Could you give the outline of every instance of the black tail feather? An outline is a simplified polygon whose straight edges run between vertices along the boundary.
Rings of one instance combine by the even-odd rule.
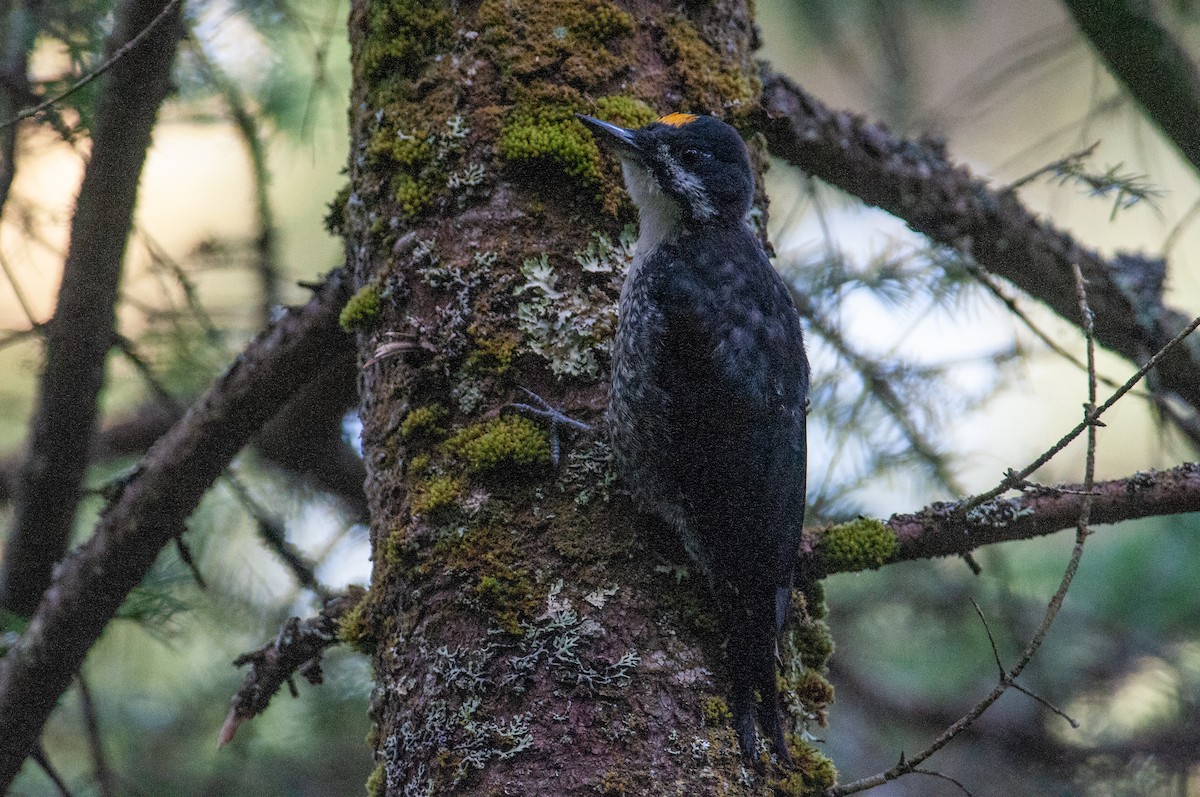
[[[775,631],[777,621],[775,595],[760,602],[762,611],[733,611],[728,619],[728,648],[733,684],[732,705],[734,726],[744,758],[757,762],[757,725],[761,727],[781,762],[790,763],[785,737],[776,678],[777,639]]]

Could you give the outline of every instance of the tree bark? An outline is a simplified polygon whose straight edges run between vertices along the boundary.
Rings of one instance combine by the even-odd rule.
[[[357,1],[350,19],[353,64],[351,190],[343,215],[358,291],[343,319],[358,325],[363,372],[361,413],[374,564],[372,585],[353,636],[372,650],[377,683],[372,709],[377,767],[368,784],[370,794],[761,794],[765,779],[744,771],[725,705],[725,664],[702,589],[694,577],[676,580],[687,566],[670,532],[634,518],[629,502],[613,492],[603,441],[579,438],[555,470],[545,429],[503,410],[527,386],[578,419],[598,424],[607,393],[608,344],[615,324],[615,299],[630,253],[619,237],[634,218],[614,162],[602,156],[572,112],[588,112],[634,127],[677,109],[714,113],[739,125],[757,105],[760,88],[751,56],[756,37],[747,3],[736,0],[687,5],[597,0],[488,0],[477,6]]]

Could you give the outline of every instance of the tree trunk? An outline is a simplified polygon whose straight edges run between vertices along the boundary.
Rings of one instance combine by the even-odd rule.
[[[635,214],[621,187],[619,172],[572,115],[576,110],[634,127],[677,109],[713,113],[738,125],[758,106],[760,88],[752,57],[757,36],[746,0],[690,4],[596,0],[493,0],[452,6],[416,0],[357,1],[350,12],[354,73],[350,193],[330,218],[343,228],[359,291],[343,313],[343,324],[358,331],[363,368],[361,413],[375,566],[369,596],[345,632],[372,652],[377,681],[372,707],[377,767],[367,788],[374,794],[750,794],[786,782],[795,793],[816,790],[831,777],[829,763],[801,742],[800,773],[756,775],[743,768],[727,717],[725,663],[704,592],[668,531],[636,515],[613,483],[602,432],[572,440],[555,468],[547,429],[504,408],[528,387],[578,419],[601,426],[617,293],[631,254]],[[814,673],[792,668],[811,700],[803,721],[820,715],[829,691]],[[825,645],[817,623],[805,634],[814,649]]]

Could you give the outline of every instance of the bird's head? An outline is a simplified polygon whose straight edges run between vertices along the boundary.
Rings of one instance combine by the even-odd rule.
[[[665,225],[741,222],[750,209],[754,191],[754,176],[745,144],[733,127],[711,116],[673,113],[639,129],[627,129],[583,115],[577,116],[595,135],[598,140],[610,145],[621,159],[626,186],[639,209],[643,226],[650,220]]]

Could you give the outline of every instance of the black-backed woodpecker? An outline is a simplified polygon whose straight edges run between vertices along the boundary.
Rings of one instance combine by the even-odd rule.
[[[748,223],[754,189],[754,175],[745,144],[733,127],[711,116],[676,113],[635,131],[580,115],[580,119],[619,155],[627,188],[640,213],[636,257],[621,291],[607,421],[619,473],[640,504],[678,529],[689,556],[707,576],[724,625],[731,666],[734,725],[744,755],[753,760],[756,750],[755,716],[781,758],[787,760],[776,682],[776,643],[788,610],[805,506],[806,466],[806,413],[809,373],[798,316],[786,287]]]

